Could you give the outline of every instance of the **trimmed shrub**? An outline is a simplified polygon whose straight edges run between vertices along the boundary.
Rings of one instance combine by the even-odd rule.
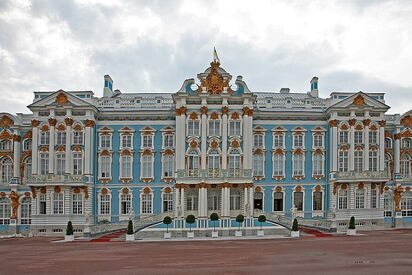
[[[240,231],[240,226],[244,221],[244,216],[241,214],[239,214],[236,218],[236,222],[238,222],[239,228]]]
[[[132,220],[129,220],[128,225],[127,234],[129,235],[134,234],[133,224]]]
[[[73,222],[69,221],[66,228],[66,235],[73,235],[73,228],[72,223]]]
[[[348,230],[349,229],[355,229],[355,219],[353,215],[350,219],[349,226]]]
[[[266,222],[266,216],[264,215],[260,215],[258,218],[258,222],[260,222],[260,230],[262,230],[262,223],[265,222]]]
[[[191,225],[195,223],[195,219],[196,219],[194,215],[188,215],[186,218],[186,223],[188,223],[190,227],[190,233],[191,231],[191,227],[192,229]]]
[[[164,216],[163,223],[166,224],[167,228],[167,234],[168,232],[168,225],[172,223],[172,218],[168,216],[166,216],[165,218]]]
[[[219,218],[219,217],[217,213],[212,213],[210,216],[210,220],[213,221],[214,229],[215,232],[215,224],[217,220],[218,222]]]
[[[292,231],[299,231],[298,224],[298,222],[296,218],[295,218],[293,222],[292,229]]]

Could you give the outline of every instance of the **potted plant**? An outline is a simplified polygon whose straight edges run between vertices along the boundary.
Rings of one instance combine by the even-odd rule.
[[[130,221],[129,219],[128,226],[126,237],[126,241],[134,241],[135,239],[134,231],[133,227],[133,223],[131,219]]]
[[[210,219],[213,223],[213,225],[212,238],[216,238],[218,237],[218,233],[215,229],[215,224],[217,220],[218,222],[219,218],[219,217],[217,213],[213,213],[210,215]]]
[[[170,225],[172,222],[172,218],[168,216],[166,216],[165,218],[164,216],[163,222],[167,227],[167,231],[168,232],[164,233],[164,237],[165,239],[169,239],[171,238],[171,234],[168,230],[169,223]]]
[[[298,226],[298,222],[296,218],[295,218],[293,222],[291,234],[291,237],[299,237],[300,235]]]
[[[73,222],[69,221],[68,222],[66,229],[65,241],[71,242],[74,241],[73,228],[72,223]]]
[[[235,233],[236,238],[237,237],[241,237],[242,235],[242,231],[240,229],[241,224],[244,222],[244,216],[241,214],[239,214],[236,218],[236,222],[238,222],[238,229]]]
[[[193,224],[195,223],[195,216],[193,215],[188,215],[186,218],[186,223],[188,223],[190,227],[190,231],[187,233],[187,237],[190,238],[194,238],[194,232],[191,231],[192,225]]]
[[[265,222],[266,222],[266,217],[265,215],[261,215],[258,217],[258,221],[260,224],[260,230],[257,231],[257,236],[261,237],[264,236],[264,232],[262,228],[262,223]]]
[[[347,231],[347,235],[356,235],[355,219],[353,215],[350,219],[349,226]]]

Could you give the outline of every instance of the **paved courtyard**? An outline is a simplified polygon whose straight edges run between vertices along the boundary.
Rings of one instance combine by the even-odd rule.
[[[324,237],[305,237],[298,239],[235,240],[146,242],[127,243],[123,242],[111,242],[93,243],[89,242],[53,243],[51,238],[0,239],[1,274],[20,274],[24,273],[37,274],[45,273],[52,274],[60,273],[73,274],[91,273],[100,274],[213,274],[217,273],[234,274],[255,274],[259,273],[270,274],[378,274],[412,274],[412,230],[387,230],[383,231],[361,232],[363,235],[351,237],[344,236]]]

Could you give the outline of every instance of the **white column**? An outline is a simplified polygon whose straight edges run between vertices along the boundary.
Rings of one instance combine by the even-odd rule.
[[[20,177],[20,140],[19,131],[17,130],[14,131],[13,142],[13,177],[18,178]]]
[[[181,108],[176,110],[176,169],[179,170],[184,169],[185,150],[186,124],[186,116],[182,108],[183,108],[185,107],[181,107]]]
[[[226,204],[225,201],[226,187],[222,187],[221,192],[221,216],[224,217],[225,215],[225,208]]]
[[[395,139],[394,150],[394,173],[400,173],[400,139],[398,136],[399,132],[400,134],[400,129],[398,126],[395,131],[395,136],[394,141]]]
[[[254,189],[255,188],[251,187],[249,189],[249,203],[250,207],[249,214],[250,212],[251,216],[253,216],[254,204]],[[262,204],[262,209],[264,209],[263,206]],[[253,223],[252,221],[252,225],[253,227]]]
[[[206,169],[206,151],[207,145],[206,147],[207,129],[206,123],[207,121],[207,117],[205,113],[204,112],[201,116],[201,169],[204,170]]]
[[[227,113],[223,113],[223,111],[222,110],[223,115],[222,116],[222,169],[225,170],[227,169],[227,146],[228,128],[228,120]]]
[[[349,152],[349,171],[353,171],[354,169],[354,149],[355,144],[354,137],[354,125],[350,125],[349,134],[349,145],[350,143]],[[352,122],[351,124],[353,124]]]
[[[207,188],[202,188],[203,190],[203,215],[204,217],[208,217],[208,211],[207,196]]]
[[[252,131],[252,120],[250,116],[249,117],[249,112],[253,112],[249,109],[250,108],[244,107],[247,108],[243,116],[243,149],[244,163],[243,168],[246,169],[252,169],[252,138],[253,140]]]
[[[248,211],[247,206],[249,202],[249,195],[248,188],[246,187],[244,187],[244,212],[245,216],[247,215]]]
[[[385,129],[385,121],[382,121],[378,124],[380,124],[379,133],[379,170],[382,171],[385,169]]]
[[[50,127],[49,134],[49,156],[48,171],[50,174],[54,174],[54,170],[55,154],[55,120],[54,122],[50,121],[53,119],[49,120]]]
[[[85,132],[85,147],[84,152],[85,150],[85,154],[84,158],[85,162],[84,174],[89,175],[91,174],[91,155],[92,143],[91,145],[92,139],[92,132],[93,128],[86,125]]]
[[[203,215],[203,189],[204,188],[200,187],[198,189],[198,217],[202,217]]]
[[[175,203],[174,201],[175,209],[175,217],[178,217],[179,213],[178,209],[181,207],[180,200],[180,188],[176,187],[175,190]]]
[[[71,142],[72,130],[71,123],[66,123],[67,127],[66,128],[66,145],[65,147],[66,153],[65,157],[66,155],[65,165],[66,165],[65,169],[65,173],[67,174],[71,174],[72,172],[72,160],[71,162],[72,157],[71,152],[72,154],[71,148],[72,140]]]
[[[368,171],[369,169],[369,123],[364,124],[364,145],[365,145],[363,153],[364,161],[364,171]]]
[[[330,122],[331,130],[330,140],[331,148],[331,159],[330,161],[332,173],[337,171],[337,144],[338,140],[337,129],[337,121],[336,124],[331,124]]]
[[[32,123],[33,128],[32,129],[32,173],[33,175],[37,175],[38,173],[38,148],[37,150],[38,144],[38,130],[37,125],[38,127],[38,122],[34,120]]]
[[[180,197],[180,203],[181,205],[182,217],[186,216],[185,215],[185,190],[184,188],[180,188],[181,192]]]

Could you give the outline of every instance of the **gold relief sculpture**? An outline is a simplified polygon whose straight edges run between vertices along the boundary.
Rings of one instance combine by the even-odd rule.
[[[404,189],[408,192],[412,189],[410,188],[412,187],[408,186]]]
[[[301,192],[302,191],[302,187],[299,185],[298,184],[295,188],[295,192]]]
[[[149,155],[147,156],[152,156],[153,154],[153,152],[151,150],[147,149],[143,151],[142,154],[144,156]]]
[[[318,148],[318,150],[317,148],[314,152],[315,155],[323,155],[324,154],[322,150]]]
[[[363,130],[363,126],[361,124],[357,124],[355,128],[357,130]]]
[[[229,107],[227,106],[223,106],[221,109],[222,114],[227,115],[229,111]]]
[[[11,191],[10,196],[9,194],[10,201],[11,199],[12,214],[10,218],[13,219],[17,219],[18,215],[17,216],[18,210],[18,208],[20,204],[19,199],[20,196],[14,191]]]
[[[240,116],[238,112],[233,112],[231,115],[231,119],[235,120],[240,118]]]
[[[58,94],[55,100],[56,103],[60,105],[63,105],[69,103],[69,101],[67,95],[64,93],[62,92]]]
[[[374,125],[374,124],[370,126],[370,130],[375,131],[378,129],[376,125]]]
[[[60,152],[64,152],[65,150],[65,146],[59,146],[56,151]]]
[[[395,190],[394,189],[394,194],[395,210],[396,212],[400,212],[401,210],[401,206],[400,204],[402,196],[403,188],[401,186],[397,186]]]
[[[150,194],[151,193],[151,189],[149,187],[145,187],[143,190],[143,193],[146,194]]]
[[[365,105],[365,100],[363,96],[362,95],[358,95],[358,96],[354,98],[353,103],[354,105],[359,107],[363,105]]]
[[[284,151],[281,149],[279,148],[275,150],[274,154],[280,155],[284,155]]]
[[[121,157],[122,156],[131,156],[134,154],[132,152],[126,149],[120,152]]]
[[[27,192],[24,193],[25,197],[30,197],[31,196],[30,192],[25,191]]]
[[[324,175],[313,175],[313,179],[318,180],[324,178]]]
[[[358,184],[358,189],[363,189],[364,188],[364,184],[365,183],[361,182],[359,183]]]
[[[85,186],[83,188],[85,199],[88,199],[89,197],[88,188],[89,187]]]
[[[201,114],[203,115],[203,114],[207,115],[208,109],[206,106],[202,106],[200,109]]]
[[[375,183],[371,183],[371,189],[376,189],[376,184]]]
[[[223,77],[219,74],[217,69],[220,65],[219,61],[214,61],[210,63],[211,67],[211,71],[210,72],[206,78],[201,80],[201,86],[206,88],[206,92],[207,91],[211,94],[218,94],[222,93],[225,87],[228,87],[228,81],[223,79]],[[198,92],[201,91],[201,89],[198,89]]]
[[[252,153],[255,155],[263,154],[263,150],[261,149],[257,149]]]
[[[321,192],[321,187],[322,186],[318,185],[315,187],[315,191],[319,192],[320,190]]]
[[[81,146],[75,146],[73,149],[73,151],[82,151],[82,150]]]
[[[79,187],[75,187],[73,190],[73,192],[77,194],[80,193],[80,188]]]
[[[346,145],[342,145],[339,149],[344,151],[349,150],[349,147]]]
[[[345,124],[341,124],[343,125],[339,128],[342,130],[348,130],[349,129],[347,125]]]
[[[130,178],[120,178],[120,181],[123,183],[128,183],[132,182],[132,179]]]
[[[381,127],[385,127],[386,123],[386,121],[384,120],[382,120],[378,122],[380,126]]]
[[[302,149],[300,148],[296,149],[293,153],[293,155],[303,155],[304,153]]]
[[[219,117],[218,113],[214,112],[210,115],[210,119],[218,119]]]
[[[329,124],[330,127],[337,127],[339,122],[338,120],[330,120],[328,124]]]
[[[22,139],[27,139],[32,138],[32,130],[27,131],[23,136]]]
[[[14,140],[12,141],[20,142],[21,141],[21,137],[19,135],[13,134],[12,139]]]
[[[46,194],[46,190],[47,191],[45,187],[41,187],[40,190],[41,195],[42,194]]]
[[[31,193],[32,191],[33,198],[36,198],[36,188],[32,186],[30,187],[31,189]]]
[[[195,140],[192,140],[189,145],[190,145],[191,148],[195,148],[199,145],[198,144]]]
[[[69,117],[65,118],[65,120],[64,120],[67,126],[72,126],[74,121],[73,120],[72,118],[67,118]]]
[[[401,123],[404,127],[408,127],[412,126],[412,119],[410,115],[409,115],[405,116],[405,117],[401,119]]]
[[[284,178],[283,176],[275,176],[271,178],[278,181],[285,179]]]
[[[8,130],[4,129],[0,134],[0,140],[11,139],[13,138],[13,136]]]
[[[234,140],[231,142],[231,146],[234,148],[239,148],[240,145],[239,142],[240,141]]]
[[[276,192],[282,192],[282,187],[281,186],[277,186],[275,189]]]
[[[333,195],[336,195],[337,191],[338,184],[336,183],[334,183],[333,186]]]
[[[172,190],[171,189],[170,187],[166,187],[164,190],[164,193],[169,194],[170,194]]]
[[[183,115],[187,114],[186,113],[187,108],[183,106],[175,110],[177,116]]]
[[[196,112],[192,112],[189,116],[189,119],[195,120],[198,119],[198,114]]]
[[[219,145],[217,141],[215,140],[213,140],[210,145],[211,148],[216,149],[218,146]]]
[[[348,185],[346,184],[342,184],[341,187],[342,190],[346,190],[348,187]]]
[[[259,186],[258,185],[255,189],[255,192],[262,192],[262,188]]]
[[[389,131],[385,130],[384,133],[385,137],[393,138],[393,136]]]
[[[129,194],[129,189],[127,188],[123,188],[122,190],[122,194],[126,195]]]
[[[348,122],[350,126],[354,126],[356,124],[357,120],[353,118],[353,119],[348,120]]]
[[[78,123],[72,128],[76,131],[81,131],[83,128],[81,124],[79,123]]]
[[[54,192],[56,193],[60,193],[61,191],[61,187],[57,186],[54,187]]]
[[[88,127],[94,127],[95,125],[95,121],[87,119],[84,121],[85,126]]]
[[[65,125],[62,123],[61,123],[55,128],[59,131],[65,131],[66,129]]]
[[[49,125],[51,126],[55,126],[57,124],[57,120],[53,118],[49,118],[48,121]]]
[[[7,128],[14,124],[14,121],[7,116],[8,115],[3,115],[1,119],[0,120],[0,127],[3,128]]]
[[[369,126],[371,122],[371,120],[370,119],[367,119],[363,120],[364,127],[365,126]]]
[[[103,188],[102,190],[101,188],[101,194],[106,195],[109,193],[107,188]]]
[[[172,150],[170,149],[168,149],[164,151],[163,155],[173,155],[174,154]]]
[[[0,197],[5,198],[6,197],[6,193],[4,192],[0,192]]]

